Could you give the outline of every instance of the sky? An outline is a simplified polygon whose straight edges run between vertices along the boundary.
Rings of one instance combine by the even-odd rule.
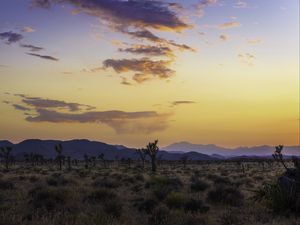
[[[151,0],[0,0],[0,138],[16,142],[31,138],[68,140],[77,138],[95,140],[134,147],[144,146],[150,141],[157,139],[162,146],[181,141],[202,144],[214,144],[227,147],[269,145],[299,145],[299,0],[293,0]]]

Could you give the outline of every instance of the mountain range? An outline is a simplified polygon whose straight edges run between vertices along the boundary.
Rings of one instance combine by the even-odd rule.
[[[53,158],[56,156],[55,145],[62,144],[63,148],[63,154],[66,156],[71,156],[72,158],[83,159],[85,153],[89,156],[96,156],[102,153],[104,154],[106,159],[112,160],[117,158],[120,159],[138,159],[139,157],[134,148],[129,148],[122,145],[115,145],[107,144],[102,142],[86,140],[87,139],[78,139],[65,141],[55,140],[49,140],[29,139],[15,144],[6,140],[0,141],[0,147],[4,147],[9,146],[13,148],[12,154],[18,159],[22,159],[26,153],[34,153],[42,155],[46,158]],[[215,160],[240,156],[247,157],[266,157],[271,156],[274,151],[274,147],[270,146],[241,147],[232,149],[221,147],[214,145],[208,145],[192,144],[188,142],[178,142],[162,148],[159,152],[158,157],[167,160],[179,160],[185,155],[188,159],[197,160]],[[300,156],[300,146],[288,146],[284,148],[284,155],[293,155]]]
[[[231,149],[232,148],[226,148],[217,146],[212,144],[207,145],[197,144],[193,144],[188,142],[182,141],[184,142],[180,142],[169,145],[163,148],[163,150],[170,152],[178,152],[182,153],[189,152],[194,152],[211,155],[228,157],[235,156],[269,156],[273,154],[275,149],[275,147],[266,145],[249,147],[239,147]],[[289,155],[300,156],[300,146],[285,146],[283,150],[283,154],[285,155]]]

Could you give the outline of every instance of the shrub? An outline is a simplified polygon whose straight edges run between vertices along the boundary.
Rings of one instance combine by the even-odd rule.
[[[179,178],[170,178],[162,176],[153,176],[155,177],[151,177],[150,181],[146,183],[146,188],[151,188],[155,196],[159,199],[165,199],[166,197],[169,193],[178,191],[183,185]]]
[[[107,177],[103,178],[98,178],[94,181],[93,185],[97,187],[115,188],[116,188],[121,185],[120,183],[115,180],[111,178],[106,178]]]
[[[32,198],[31,202],[33,205],[34,209],[43,209],[49,211],[60,209],[62,209],[65,205],[70,194],[68,190],[64,189],[53,189],[45,187],[37,187],[29,192],[29,194]]]
[[[179,208],[183,207],[186,201],[186,197],[181,193],[177,192],[173,192],[169,194],[168,195],[166,198],[166,203],[169,208]]]
[[[137,207],[139,211],[145,211],[147,213],[151,213],[158,203],[155,199],[142,199],[142,201],[136,204]]]
[[[219,224],[222,225],[240,225],[244,224],[241,220],[238,215],[238,213],[237,213],[232,210],[226,210],[218,219]]]
[[[7,190],[15,188],[14,187],[14,185],[11,181],[7,180],[0,180],[0,190]]]
[[[202,191],[206,190],[209,186],[209,184],[204,181],[197,179],[194,180],[193,179],[190,185],[191,191],[196,192]]]
[[[263,187],[257,191],[256,190],[256,195],[254,196],[254,200],[265,200],[267,206],[277,213],[285,213],[289,211],[300,212],[300,204],[296,201],[300,201],[300,198],[295,198],[292,193],[288,194],[283,191],[278,183],[274,183],[276,184],[267,184],[263,185]]]
[[[154,210],[149,218],[149,224],[154,225],[165,225],[167,223],[170,212],[167,207],[163,206],[159,206]]]
[[[48,185],[53,186],[63,186],[68,184],[69,182],[63,175],[59,174],[53,174],[51,177],[47,178],[46,182],[47,182]]]
[[[234,186],[231,186],[217,185],[214,189],[208,192],[208,196],[207,197],[210,202],[215,203],[223,203],[232,206],[239,206],[242,204],[243,196],[241,192]]]
[[[187,201],[184,206],[185,211],[189,211],[193,213],[196,212],[204,213],[208,211],[209,209],[209,207],[204,205],[202,201],[201,200],[191,199]]]
[[[96,190],[95,190],[89,194],[87,198],[85,199],[92,203],[94,203],[94,204],[103,202],[113,200],[117,198],[117,195],[112,191],[108,189],[104,188],[100,188]]]
[[[122,203],[118,198],[114,198],[109,201],[105,201],[104,204],[104,212],[108,214],[113,217],[119,218],[121,216],[122,212]]]

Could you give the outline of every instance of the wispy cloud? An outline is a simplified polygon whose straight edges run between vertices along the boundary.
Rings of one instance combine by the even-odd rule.
[[[134,45],[128,48],[119,48],[119,51],[124,52],[126,52],[136,54],[141,54],[151,56],[174,56],[172,49],[166,46],[158,46],[140,45]]]
[[[22,32],[29,33],[35,32],[35,29],[29,26],[25,26],[22,30]]]
[[[10,44],[18,42],[22,39],[23,39],[23,35],[21,35],[21,34],[10,31],[6,32],[4,32],[0,33],[0,38],[1,40],[5,40],[6,42],[6,44],[10,45]]]
[[[259,38],[256,38],[252,39],[247,39],[247,43],[253,45],[261,44],[263,41],[263,40]]]
[[[242,25],[238,22],[228,22],[221,24],[217,25],[217,28],[222,29],[227,29],[239,27]]]
[[[59,59],[52,56],[47,55],[43,55],[32,53],[27,53],[25,54],[37,57],[44,59],[55,61],[59,61]]]
[[[29,51],[34,52],[40,51],[45,49],[44,48],[28,44],[21,44],[20,46],[23,48],[29,49]]]
[[[188,104],[194,104],[197,102],[193,101],[186,100],[183,100],[179,101],[175,101],[171,103],[171,106],[185,105]]]

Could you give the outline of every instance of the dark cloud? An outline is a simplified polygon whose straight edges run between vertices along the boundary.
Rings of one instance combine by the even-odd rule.
[[[18,42],[22,39],[23,39],[23,35],[9,31],[10,32],[6,32],[0,33],[0,38],[1,40],[5,40],[6,42],[6,44],[10,44]]]
[[[55,61],[59,61],[59,59],[52,56],[47,55],[43,55],[32,53],[26,53],[26,54],[37,57],[44,59]]]
[[[225,41],[227,41],[229,38],[229,36],[225,34],[222,34],[219,36],[220,40]]]
[[[130,31],[122,30],[123,33],[128,34],[133,37],[136,38],[142,39],[146,39],[153,42],[164,42],[164,39],[162,39],[155,35],[151,32],[145,29],[141,30],[133,31]]]
[[[197,102],[185,100],[180,100],[182,101],[175,101],[170,104],[173,106],[181,105],[184,104],[193,104]]]
[[[120,111],[116,110],[110,111],[98,111],[79,113],[75,114],[67,113],[63,113],[51,110],[43,109],[37,109],[36,111],[37,115],[25,117],[28,122],[39,122],[62,123],[101,123],[105,124],[114,129],[116,133],[146,133],[146,134],[159,131],[165,130],[168,126],[168,118],[170,115],[163,114],[159,114],[154,111],[128,112]]]
[[[174,73],[174,71],[168,68],[168,67],[171,62],[172,61],[161,60],[155,61],[151,60],[148,58],[142,58],[140,59],[118,59],[120,60],[112,59],[108,59],[103,62],[103,67],[104,69],[108,68],[112,68],[118,73],[130,72],[131,71],[136,72],[136,73],[133,78],[135,80],[140,83],[144,81],[157,76],[160,78],[165,79],[171,77]],[[142,77],[144,78],[142,79],[138,79],[138,77]],[[143,79],[146,77],[147,77],[147,79]]]
[[[164,130],[168,127],[167,120],[170,115],[163,114],[159,114],[154,111],[128,112],[113,110],[115,111],[98,111],[78,113],[76,114],[58,112],[53,110],[41,109],[36,110],[37,115],[26,116],[26,120],[29,122],[39,122],[62,123],[97,123],[99,122],[107,125],[112,128],[118,133],[150,133]]]
[[[93,107],[88,105],[84,105],[76,103],[71,103],[59,100],[55,100],[42,98],[38,97],[30,97],[23,95],[19,96],[22,97],[22,102],[29,106],[37,108],[62,108],[67,109],[70,111],[78,111],[82,110],[82,107],[87,110],[91,110],[95,108]]]
[[[165,46],[158,46],[140,45],[134,45],[129,48],[120,48],[119,51],[124,52],[126,52],[136,54],[140,54],[152,56],[169,56],[173,57],[174,56],[173,52],[169,47]]]
[[[9,102],[6,103],[13,106],[15,109],[23,111],[26,121],[31,122],[67,123],[102,123],[107,125],[113,129],[118,133],[150,133],[165,130],[168,126],[168,120],[171,114],[161,114],[154,111],[144,111],[128,112],[119,110],[99,111],[95,111],[96,108],[92,106],[76,103],[70,103],[59,100],[53,100],[36,97],[28,97],[22,94],[15,94],[15,96],[22,98],[22,102],[26,106]],[[66,108],[70,112],[61,111]]]
[[[29,111],[32,109],[18,104],[12,104],[13,107],[18,110],[25,111]]]
[[[22,44],[20,45],[22,48],[26,48],[30,50],[28,51],[35,52],[39,51],[44,50],[44,48],[32,45],[26,44]]]
[[[122,0],[63,0],[59,1],[55,0],[33,0],[33,4],[39,7],[48,8],[54,3],[63,3],[61,4],[69,3],[75,7],[78,11],[94,16],[101,18],[103,20],[107,21],[115,26],[126,27],[130,26],[139,27],[147,27],[157,29],[167,29],[176,31],[186,29],[191,26],[181,20],[172,9],[172,6],[162,1],[154,0],[130,0],[126,1]]]

